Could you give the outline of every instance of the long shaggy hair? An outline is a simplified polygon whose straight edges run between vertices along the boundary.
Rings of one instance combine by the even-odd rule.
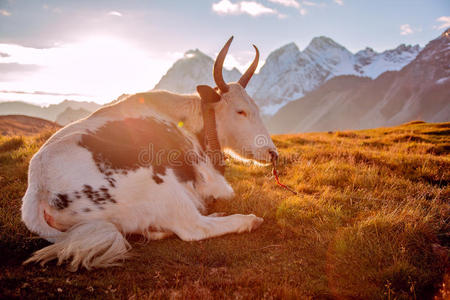
[[[39,261],[42,265],[51,260],[58,259],[58,265],[61,265],[65,260],[70,261],[68,269],[71,271],[75,271],[81,266],[89,270],[93,268],[102,268],[120,265],[120,262],[128,257],[127,252],[131,249],[130,245],[122,234],[115,225],[109,222],[98,220],[94,220],[89,222],[77,224],[65,232],[58,236],[55,243],[35,252],[32,257],[25,261],[24,264]]]

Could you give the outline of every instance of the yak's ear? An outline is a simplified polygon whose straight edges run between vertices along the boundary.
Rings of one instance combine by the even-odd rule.
[[[200,96],[202,100],[208,103],[214,103],[220,101],[221,97],[214,89],[207,85],[198,85],[197,87],[197,91]]]

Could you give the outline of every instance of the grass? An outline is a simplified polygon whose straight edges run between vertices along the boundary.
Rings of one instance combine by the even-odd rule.
[[[280,180],[300,192],[296,196],[276,186],[269,169],[231,162],[225,174],[238,195],[231,201],[217,201],[210,210],[229,213],[253,213],[266,219],[257,231],[248,234],[230,235],[205,241],[188,243],[175,238],[145,243],[138,237],[131,237],[134,257],[119,267],[88,272],[84,270],[72,273],[51,263],[46,266],[20,264],[33,252],[49,244],[31,235],[20,221],[21,198],[26,190],[28,161],[48,137],[49,133],[40,136],[0,138],[0,297],[17,298],[45,297],[60,298],[252,298],[387,299],[444,299],[449,296],[450,198],[450,123],[431,124],[420,122],[413,122],[397,127],[366,130],[274,136],[274,140],[280,152]]]

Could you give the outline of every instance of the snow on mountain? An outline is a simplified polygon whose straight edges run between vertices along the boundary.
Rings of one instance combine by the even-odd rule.
[[[249,92],[261,108],[263,114],[273,115],[277,109],[288,102],[303,96],[306,93],[315,89],[328,79],[335,76],[345,74],[355,74],[354,65],[354,55],[344,47],[338,44],[331,39],[326,37],[319,37],[313,39],[308,46],[302,53],[294,43],[292,43],[278,49],[271,53],[267,59],[265,64],[250,84],[249,88]]]
[[[185,53],[183,58],[179,59],[160,80],[153,89],[158,89],[167,90],[178,93],[190,93],[195,92],[197,84],[206,84],[211,86],[215,86],[212,75],[214,60],[197,49],[195,50],[190,50]],[[231,70],[226,70],[224,67],[223,74],[225,81],[238,81],[242,74],[235,68]]]
[[[354,67],[354,55],[344,47],[327,37],[315,37],[303,52],[305,54],[310,58],[310,61],[319,65],[325,70],[329,72],[327,79],[336,76],[341,75],[352,74],[355,72]]]
[[[401,45],[397,48],[378,53],[369,47],[354,54],[330,38],[322,36],[312,39],[309,45],[301,52],[295,43],[288,44],[270,53],[259,73],[254,75],[247,88],[248,93],[254,98],[264,115],[273,115],[280,108],[289,102],[299,98],[319,87],[326,81],[336,76],[343,75],[354,75],[375,78],[385,71],[399,70],[415,58],[421,49],[418,45],[414,46]],[[212,74],[214,60],[197,49],[187,51],[182,59],[177,61],[160,80],[154,89],[164,89],[180,93],[193,93],[198,84],[208,84],[214,86]],[[226,81],[237,81],[242,74],[236,69],[230,71],[224,69],[224,77]]]
[[[450,68],[450,28],[440,36],[426,45],[426,46],[412,61],[399,70],[385,72],[374,79],[352,75],[336,76],[303,97],[287,104],[268,120],[267,124],[271,133],[284,133],[374,128],[375,127],[396,125],[414,120],[421,120],[429,122],[446,122],[450,120]],[[413,47],[401,46],[391,51],[378,54],[369,49],[364,50],[367,60],[373,59],[378,60],[388,58],[397,63],[410,55],[405,53],[418,51]],[[382,58],[378,57],[384,54]]]
[[[356,61],[355,65],[356,71],[363,75],[373,78],[375,78],[387,70],[392,71],[400,70],[404,66],[410,62],[417,56],[421,49],[419,45],[414,46],[401,44],[401,45],[394,49],[385,51],[381,53],[376,53],[373,49],[367,48],[356,53],[355,56]]]
[[[271,53],[262,67],[259,73],[254,76],[247,89],[248,93],[253,97],[260,107],[263,114],[271,114],[275,113],[277,109],[292,99],[298,98],[302,96],[306,90],[313,90],[319,83],[323,81],[327,74],[321,68],[311,64],[310,59],[306,54],[302,53],[294,43],[291,43],[278,49]]]
[[[263,114],[273,115],[278,108],[289,102],[298,98],[315,89],[331,78],[341,75],[355,75],[374,78],[378,77],[382,72],[398,70],[413,60],[421,50],[419,46],[407,46],[403,44],[396,48],[379,53],[369,48],[354,54],[341,45],[329,38],[321,36],[313,39],[303,52],[293,43],[289,44],[278,49],[271,53],[267,59],[265,64],[250,84],[249,92],[260,106]]]

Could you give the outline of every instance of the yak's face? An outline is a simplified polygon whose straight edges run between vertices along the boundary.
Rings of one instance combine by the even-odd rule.
[[[222,94],[221,100],[216,105],[216,117],[218,137],[222,147],[225,150],[230,150],[242,157],[262,162],[270,162],[272,158],[277,152],[276,148],[260,116],[259,108],[241,85],[237,83],[229,83],[229,92]]]
[[[268,132],[261,119],[258,107],[252,98],[246,93],[245,88],[256,69],[259,57],[259,52],[255,45],[256,57],[252,64],[238,82],[228,84],[224,82],[222,75],[222,68],[224,59],[232,40],[232,37],[219,53],[214,66],[214,79],[218,87],[214,88],[207,86],[198,86],[197,89],[203,101],[208,103],[214,106],[216,119],[217,135],[222,149],[237,154],[241,157],[254,160],[261,162],[269,162],[277,158],[278,154],[275,146]]]

